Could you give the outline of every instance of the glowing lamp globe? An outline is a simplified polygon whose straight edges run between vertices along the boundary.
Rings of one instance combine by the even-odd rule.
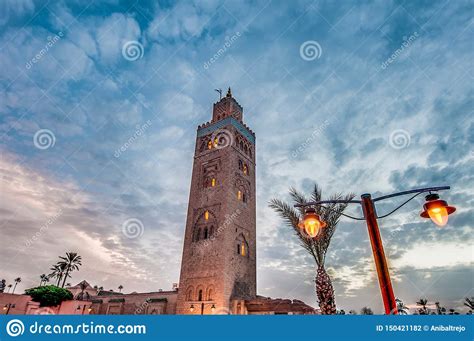
[[[429,218],[437,225],[441,227],[445,226],[448,221],[448,216],[456,211],[456,208],[448,205],[446,201],[439,199],[439,194],[430,194],[426,196],[426,202],[423,207],[425,209],[421,212],[420,216],[424,218]]]
[[[321,221],[320,217],[316,213],[314,209],[315,208],[310,208],[306,209],[304,217],[302,222],[299,224],[300,228],[304,228],[304,230],[309,237],[314,238],[319,234],[321,228],[325,228],[326,224],[325,222]]]

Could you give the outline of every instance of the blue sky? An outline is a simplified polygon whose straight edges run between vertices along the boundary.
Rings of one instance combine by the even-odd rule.
[[[450,307],[460,307],[463,297],[472,296],[473,148],[473,84],[472,1],[386,1],[382,2],[280,1],[129,2],[107,1],[97,4],[86,1],[57,2],[3,0],[0,6],[0,111],[2,202],[1,276],[9,282],[21,275],[21,290],[36,284],[59,254],[75,249],[84,257],[84,267],[70,279],[74,284],[84,278],[107,289],[125,285],[124,292],[168,289],[178,280],[196,129],[197,125],[210,120],[212,104],[219,98],[214,89],[232,87],[234,96],[244,108],[244,120],[257,135],[257,207],[258,291],[260,295],[300,299],[317,307],[314,291],[314,262],[301,248],[293,234],[266,205],[272,197],[286,198],[289,186],[308,191],[316,180],[328,195],[338,192],[382,194],[424,186],[451,184],[452,190],[441,195],[459,209],[443,230],[418,217],[423,200],[416,200],[380,223],[397,295],[410,305],[422,296]],[[335,283],[337,307],[357,310],[366,305],[381,313],[382,307],[366,229],[363,223],[342,220],[325,261]],[[142,221],[143,235],[130,239],[122,234],[122,224],[132,217]],[[401,201],[394,201],[379,207],[379,211],[388,211]]]

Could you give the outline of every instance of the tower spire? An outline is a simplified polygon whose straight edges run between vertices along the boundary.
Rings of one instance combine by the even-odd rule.
[[[231,89],[229,86],[228,91],[226,97],[232,97]]]

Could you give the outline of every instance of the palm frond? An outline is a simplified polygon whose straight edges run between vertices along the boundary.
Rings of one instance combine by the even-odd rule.
[[[300,241],[302,246],[313,256],[318,266],[324,265],[325,257],[330,244],[331,239],[335,231],[336,227],[343,212],[346,208],[348,204],[328,204],[323,207],[319,205],[315,207],[316,213],[320,215],[322,220],[326,222],[327,226],[322,230],[317,238],[312,239],[303,234],[298,225],[300,220],[304,214],[304,208],[294,208],[294,206],[279,199],[272,199],[269,204],[284,220],[289,226],[293,228]],[[304,204],[308,202],[307,198],[301,193],[294,188],[290,188],[289,192],[291,197],[295,204]],[[311,196],[311,201],[322,201],[322,189],[315,183]],[[337,194],[330,197],[330,200],[350,200],[355,196],[351,194],[344,196]]]

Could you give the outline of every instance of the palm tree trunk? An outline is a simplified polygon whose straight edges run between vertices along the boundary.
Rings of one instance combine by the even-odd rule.
[[[323,265],[318,267],[315,283],[316,281],[316,291],[319,303],[321,314],[325,315],[329,315],[336,314],[336,307],[335,302],[334,291],[331,280]]]
[[[69,269],[66,270],[66,271],[62,285],[62,288],[64,288],[65,283],[67,279],[69,273]]]
[[[16,282],[13,288],[12,295],[15,291],[16,287],[18,283],[19,282]]]

